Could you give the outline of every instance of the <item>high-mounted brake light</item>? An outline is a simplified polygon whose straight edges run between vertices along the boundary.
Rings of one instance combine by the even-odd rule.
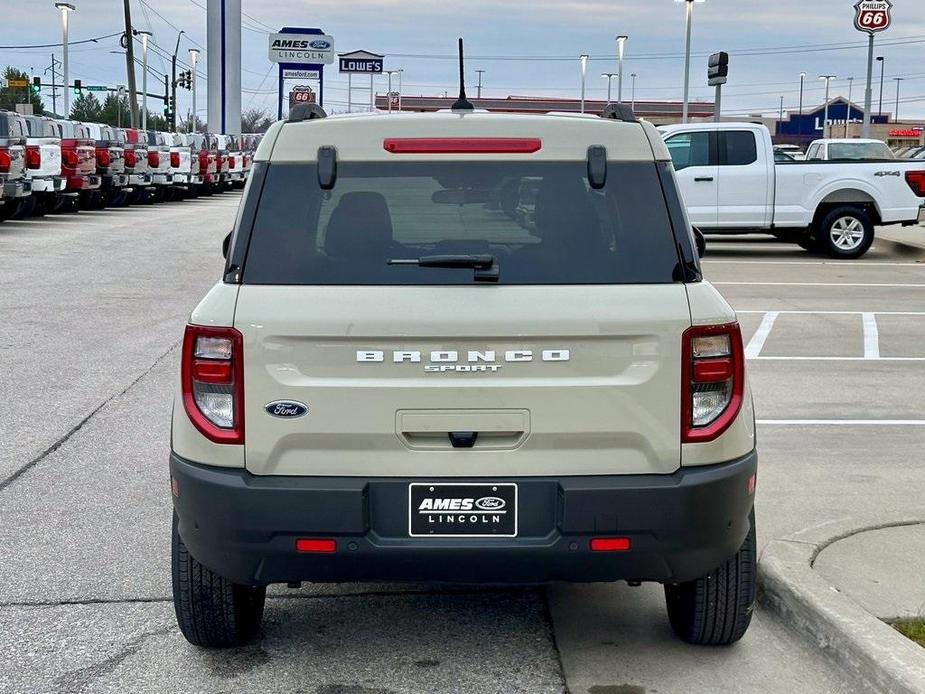
[[[224,444],[240,444],[244,442],[243,382],[243,339],[241,333],[233,328],[221,328],[187,325],[184,337],[181,367],[181,377],[184,407],[187,414],[194,426],[211,441]]]
[[[695,326],[686,330],[682,338],[681,411],[681,439],[683,443],[707,442],[716,439],[730,426],[741,409],[744,387],[744,359],[740,329],[737,323],[709,326]]]
[[[384,150],[394,154],[528,154],[538,152],[542,147],[542,141],[538,138],[388,138],[383,141]]]
[[[41,169],[41,153],[39,145],[29,145],[26,149],[26,164],[29,169]]]
[[[925,171],[907,171],[905,174],[905,180],[917,197],[925,197]]]
[[[180,153],[173,150],[170,154],[170,166],[173,168],[178,168],[180,165]]]

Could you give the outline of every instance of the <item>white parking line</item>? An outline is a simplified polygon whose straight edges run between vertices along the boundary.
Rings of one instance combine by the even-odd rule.
[[[783,286],[806,287],[858,287],[869,288],[873,287],[880,288],[925,288],[925,283],[845,283],[823,282],[771,282],[749,281],[717,281],[711,283],[715,286]]]
[[[764,316],[759,326],[749,342],[745,350],[745,357],[748,359],[753,359],[758,357],[768,337],[779,314],[777,311],[768,311]]]
[[[742,261],[734,260],[702,260],[700,264],[720,264],[743,265],[760,264],[765,265],[812,265],[838,267],[839,269],[850,268],[862,268],[871,266],[886,267],[912,267],[925,269],[925,263],[921,262],[900,262],[868,261],[857,263],[847,263],[844,261],[789,261],[755,260]]]
[[[877,357],[873,358],[869,357],[833,356],[755,356],[746,358],[751,361],[830,361],[853,362],[873,361],[882,362],[921,362],[925,361],[925,357]]]
[[[875,314],[866,312],[862,314],[863,331],[864,341],[864,359],[880,359],[879,334]]]
[[[776,313],[783,314],[812,315],[863,315],[864,311],[799,310],[780,310]],[[925,316],[925,312],[907,311],[875,311],[874,315],[907,316]],[[741,314],[765,314],[769,311],[763,310],[737,310],[736,313]]]
[[[766,425],[801,426],[805,425],[824,426],[925,426],[925,419],[829,419],[758,419],[755,424]]]

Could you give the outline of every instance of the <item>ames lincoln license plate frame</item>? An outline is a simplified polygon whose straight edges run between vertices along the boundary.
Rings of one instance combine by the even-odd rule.
[[[437,483],[416,482],[408,484],[408,537],[477,538],[502,537],[517,537],[519,516],[518,485],[510,482],[500,483]]]

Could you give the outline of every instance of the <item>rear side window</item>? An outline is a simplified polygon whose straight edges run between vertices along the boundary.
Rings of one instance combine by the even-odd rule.
[[[670,136],[665,140],[676,171],[692,166],[707,166],[715,163],[711,156],[711,132],[692,132]]]
[[[242,282],[249,284],[314,285],[437,285],[472,284],[474,275],[472,268],[454,269],[388,263],[437,255],[493,255],[500,269],[499,284],[601,284],[673,282],[679,259],[656,166],[652,163],[609,163],[606,186],[601,190],[591,190],[586,179],[587,164],[583,162],[375,163],[338,163],[336,184],[331,191],[321,191],[314,165],[269,165],[242,272]]]
[[[829,143],[829,160],[856,160],[879,159],[893,159],[895,157],[892,151],[885,143]]]
[[[750,131],[727,131],[720,134],[720,148],[721,154],[720,165],[731,166],[740,166],[752,164],[757,161],[757,147],[754,133]]]

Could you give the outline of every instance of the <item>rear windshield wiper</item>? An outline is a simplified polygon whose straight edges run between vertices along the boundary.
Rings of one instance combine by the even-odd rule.
[[[487,281],[498,282],[500,271],[496,257],[491,254],[453,254],[451,255],[430,255],[406,259],[388,259],[388,265],[415,265],[421,267],[457,269],[471,269],[475,270],[474,277],[475,281]]]

